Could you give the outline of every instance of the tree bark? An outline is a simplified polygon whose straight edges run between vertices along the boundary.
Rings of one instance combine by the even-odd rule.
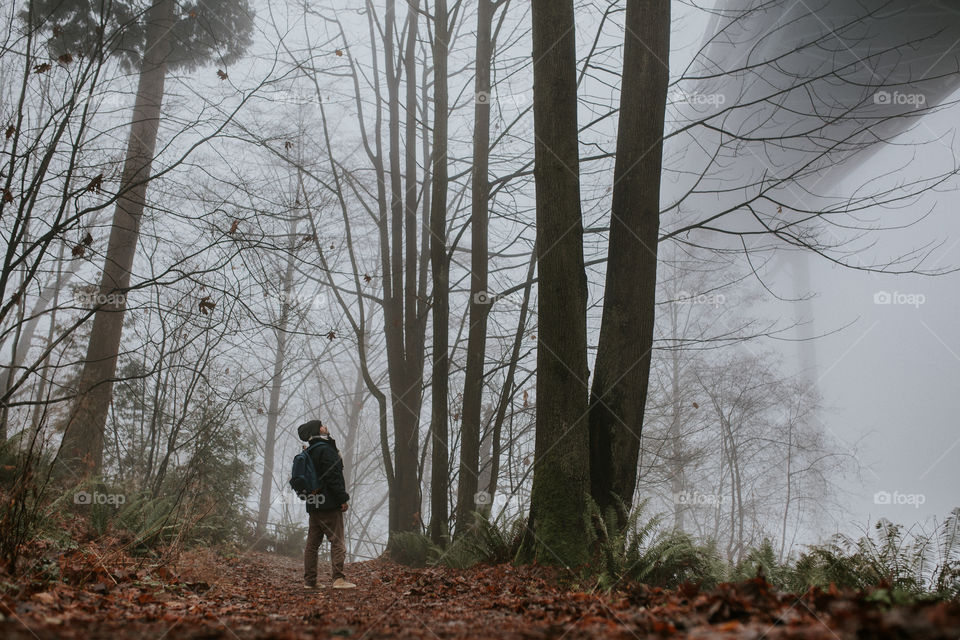
[[[539,277],[539,330],[538,334],[535,457],[529,521],[522,552],[527,559],[549,564],[580,565],[587,560],[585,511],[589,484],[589,435],[587,423],[588,383],[586,327],[587,290],[582,247],[583,232],[580,201],[574,6],[572,0],[532,0],[532,32],[534,71],[535,166],[537,245]]]
[[[274,465],[276,438],[276,429],[279,417],[280,398],[282,389],[283,371],[287,348],[287,328],[290,312],[290,299],[295,266],[295,247],[298,239],[296,220],[290,230],[291,243],[288,250],[282,286],[283,294],[276,332],[276,345],[273,374],[271,380],[264,448],[264,464],[261,482],[255,540],[259,541],[265,533],[270,510],[272,488],[274,476]]]
[[[390,190],[389,271],[385,272],[384,278],[390,280],[390,290],[384,299],[385,332],[394,424],[394,481],[389,502],[389,532],[402,530],[399,523],[401,519],[399,498],[405,484],[401,478],[407,474],[400,468],[399,449],[406,375],[403,336],[403,266],[402,237],[403,203],[400,158],[399,74],[394,45],[395,37],[395,0],[388,0],[386,7],[384,53],[388,100],[388,145]]]
[[[471,216],[471,295],[469,309],[468,341],[463,396],[460,458],[456,518],[456,531],[461,533],[473,524],[471,514],[479,507],[475,498],[478,491],[481,412],[488,312],[493,302],[488,289],[488,213],[490,190],[488,171],[489,159],[491,106],[490,102],[492,47],[492,25],[495,6],[491,0],[479,0],[476,53],[475,98]]]
[[[150,178],[160,120],[169,47],[168,31],[173,27],[175,3],[171,0],[161,0],[147,11],[147,36],[127,150],[99,292],[105,296],[113,296],[113,303],[105,305],[96,311],[83,369],[78,383],[79,397],[65,425],[61,454],[62,466],[77,475],[98,474],[102,464],[104,430],[109,408],[121,339],[126,302],[141,220],[146,202],[146,190]]]
[[[449,48],[447,0],[436,0],[434,12],[435,38],[433,47],[434,77],[434,133],[432,163],[432,192],[430,218],[430,244],[433,287],[433,349],[431,415],[432,454],[431,469],[431,518],[429,532],[434,543],[440,545],[448,534],[449,444],[448,422],[449,330],[449,266],[446,241],[446,216],[448,177],[447,163],[449,98],[448,93],[448,56]]]
[[[636,485],[644,407],[647,395],[654,327],[663,129],[669,69],[670,0],[627,0],[622,86],[603,312],[591,395],[589,420],[590,444],[591,494],[602,510],[622,502],[629,511]]]
[[[419,338],[419,308],[417,292],[418,237],[417,212],[417,195],[420,184],[417,178],[417,116],[418,100],[415,44],[418,36],[419,0],[408,0],[408,10],[405,61],[406,90],[405,161],[406,174],[405,201],[403,208],[404,246],[395,246],[395,251],[404,257],[403,299],[404,311],[404,360],[399,405],[395,405],[395,439],[398,488],[398,531],[421,530],[421,496],[418,458],[419,448],[419,422],[422,398],[423,343]]]
[[[395,0],[388,0],[385,21],[386,37],[384,45],[388,91],[388,116],[390,180],[390,272],[383,275],[391,280],[390,293],[384,300],[385,330],[394,425],[394,484],[390,500],[389,532],[420,530],[421,524],[418,454],[419,448],[418,435],[422,390],[423,342],[419,339],[416,269],[417,251],[416,198],[416,115],[416,62],[413,45],[417,38],[418,2],[409,3],[405,73],[408,83],[406,99],[408,112],[405,129],[409,143],[404,154],[408,174],[405,194],[401,167],[400,116],[400,84],[403,73],[395,55]]]

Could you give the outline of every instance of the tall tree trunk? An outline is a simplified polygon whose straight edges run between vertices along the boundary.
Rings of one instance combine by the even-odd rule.
[[[589,418],[591,486],[592,497],[602,509],[622,502],[629,510],[636,485],[644,407],[647,395],[654,328],[662,145],[668,75],[670,15],[670,0],[627,0],[623,72],[604,303],[591,396]]]
[[[388,0],[385,23],[387,34],[384,47],[388,88],[390,179],[391,183],[390,220],[391,254],[390,265],[391,295],[384,300],[388,362],[394,422],[394,489],[390,502],[389,532],[418,530],[421,526],[418,454],[419,449],[418,434],[422,389],[423,343],[416,337],[421,336],[416,276],[417,247],[416,196],[418,183],[416,179],[417,160],[415,143],[417,132],[416,110],[417,106],[415,45],[417,30],[419,3],[415,1],[408,5],[407,48],[405,54],[405,74],[407,81],[406,105],[408,110],[405,129],[407,136],[405,159],[407,171],[406,195],[404,189],[401,162],[399,91],[402,72],[395,55],[395,0]]]
[[[479,0],[476,52],[475,99],[471,217],[471,295],[470,299],[468,341],[463,396],[460,457],[456,517],[457,532],[461,533],[472,524],[472,512],[478,508],[475,499],[478,490],[481,411],[488,312],[493,301],[488,291],[488,214],[490,186],[488,177],[491,109],[490,104],[492,50],[492,27],[495,4],[490,0]]]
[[[534,86],[536,216],[539,283],[535,460],[529,521],[523,547],[526,558],[550,564],[579,565],[587,559],[585,510],[589,484],[589,435],[587,423],[588,385],[586,326],[587,289],[582,247],[583,231],[580,202],[574,6],[572,0],[532,0],[532,27]]]
[[[434,12],[435,38],[433,47],[434,77],[434,134],[432,164],[432,193],[430,217],[430,244],[433,287],[433,349],[431,415],[432,454],[431,471],[431,518],[429,532],[434,543],[440,545],[448,534],[449,437],[448,433],[449,319],[449,266],[446,241],[446,219],[448,176],[447,164],[449,99],[448,94],[448,60],[449,42],[447,0],[436,0]]]
[[[283,293],[276,331],[276,345],[273,374],[271,380],[264,448],[264,463],[259,500],[255,539],[259,541],[265,533],[270,510],[272,489],[274,476],[274,465],[276,438],[276,429],[279,417],[280,398],[282,389],[283,370],[287,348],[287,328],[290,312],[290,302],[295,264],[295,250],[297,239],[297,225],[295,220],[290,231],[291,243],[288,250],[282,286]]]
[[[421,530],[421,494],[418,458],[419,448],[419,423],[422,395],[423,345],[419,338],[419,303],[417,284],[418,247],[417,196],[420,184],[417,178],[417,139],[418,77],[416,67],[416,46],[419,18],[419,0],[408,0],[407,35],[405,56],[406,109],[405,138],[404,142],[406,178],[403,212],[404,232],[404,246],[394,249],[404,257],[404,286],[402,291],[404,310],[404,372],[399,406],[395,406],[396,463],[398,484],[398,526],[400,531]]]
[[[77,474],[99,473],[102,462],[104,432],[112,391],[121,339],[126,301],[139,232],[158,134],[166,71],[166,61],[170,46],[168,34],[174,23],[174,0],[161,0],[149,8],[146,18],[147,37],[118,199],[114,215],[99,292],[105,296],[113,296],[113,302],[96,311],[83,369],[78,384],[79,397],[66,423],[61,453],[63,466]]]
[[[403,328],[403,249],[402,240],[403,202],[400,154],[399,73],[395,50],[395,0],[387,0],[384,25],[385,33],[384,49],[388,112],[388,150],[390,193],[389,238],[389,271],[385,272],[384,278],[390,280],[390,289],[384,300],[385,333],[394,425],[394,480],[389,502],[389,532],[408,530],[409,526],[401,528],[400,503],[400,497],[407,482],[403,479],[408,473],[400,468],[401,462],[400,448],[406,386],[406,361]]]

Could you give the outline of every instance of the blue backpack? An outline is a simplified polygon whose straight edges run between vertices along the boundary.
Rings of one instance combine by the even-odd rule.
[[[322,486],[319,476],[309,453],[319,445],[324,443],[318,442],[311,445],[299,453],[294,457],[289,485],[298,495],[301,500],[306,500],[307,495],[316,493],[321,490]]]

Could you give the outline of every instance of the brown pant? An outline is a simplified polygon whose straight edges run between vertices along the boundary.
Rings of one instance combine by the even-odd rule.
[[[316,584],[317,578],[318,550],[325,536],[330,541],[331,549],[331,576],[333,580],[344,577],[343,571],[346,554],[344,535],[343,512],[339,509],[309,513],[309,527],[304,556],[304,582],[310,584]]]

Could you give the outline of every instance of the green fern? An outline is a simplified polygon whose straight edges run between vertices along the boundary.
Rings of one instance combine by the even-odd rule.
[[[591,502],[588,507],[588,513],[595,538],[593,542],[597,550],[598,564],[595,571],[597,583],[601,589],[610,590],[628,581],[634,581],[669,588],[688,582],[696,582],[711,586],[719,581],[723,567],[716,553],[711,547],[697,544],[690,535],[678,530],[665,530],[661,528],[662,516],[656,514],[648,518],[643,518],[650,500],[644,499],[624,518],[625,509],[623,503],[615,504],[602,516],[597,505]]]
[[[481,563],[504,563],[514,561],[519,550],[527,519],[519,517],[511,521],[503,517],[491,522],[478,512],[474,512],[472,525],[464,532],[454,538],[437,560],[440,564],[456,568],[465,568]]]

